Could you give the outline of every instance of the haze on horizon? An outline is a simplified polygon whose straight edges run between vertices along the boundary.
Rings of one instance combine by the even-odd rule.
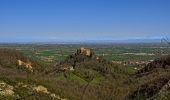
[[[53,42],[62,41],[86,41],[93,40],[97,41],[112,40],[124,40],[149,39],[153,39],[158,40],[165,36],[170,37],[170,1],[168,0],[0,0],[0,42]]]

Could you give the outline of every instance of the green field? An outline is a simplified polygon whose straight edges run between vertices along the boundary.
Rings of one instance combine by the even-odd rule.
[[[34,59],[42,60],[48,63],[55,63],[64,59],[69,55],[75,52],[78,48],[83,47],[90,48],[96,55],[101,56],[102,56],[108,60],[113,61],[145,61],[152,60],[156,58],[161,55],[166,55],[169,53],[170,53],[169,47],[165,46],[163,46],[160,44],[120,44],[122,45],[114,44],[102,45],[96,44],[98,45],[90,44],[83,45],[79,44],[56,44],[33,44],[24,44],[26,45],[20,44],[16,44],[2,45],[1,43],[0,47],[3,48],[12,48],[22,52],[28,56]]]

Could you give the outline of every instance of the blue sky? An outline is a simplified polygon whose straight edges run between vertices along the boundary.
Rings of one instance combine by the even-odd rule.
[[[164,37],[165,35],[169,37],[170,35],[170,0],[0,0],[0,42],[42,42],[65,41],[77,41],[100,40],[117,40],[140,39],[158,39]]]

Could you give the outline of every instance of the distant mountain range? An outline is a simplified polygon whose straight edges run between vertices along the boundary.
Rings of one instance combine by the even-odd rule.
[[[124,40],[92,40],[84,41],[82,42],[89,43],[160,43],[161,41],[161,39],[128,39]]]
[[[92,44],[94,43],[101,44],[105,43],[103,44],[112,43],[161,43],[161,39],[122,39],[104,40],[103,39],[97,40],[90,39],[88,40],[55,40],[41,41],[0,41],[0,43],[42,43],[57,44],[55,43],[60,44],[77,44],[88,43]]]

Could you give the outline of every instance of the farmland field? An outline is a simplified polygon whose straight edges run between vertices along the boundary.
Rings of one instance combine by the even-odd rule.
[[[22,52],[29,57],[33,58],[34,59],[42,60],[48,63],[55,63],[62,60],[68,56],[69,55],[75,52],[78,48],[83,47],[90,48],[96,55],[101,56],[102,56],[108,60],[113,61],[145,61],[152,60],[156,58],[161,55],[166,55],[169,53],[170,53],[169,47],[165,46],[167,45],[157,44],[110,44],[106,45],[94,44],[11,44],[5,45],[7,44],[2,44],[1,43],[0,48],[8,48],[15,49]]]

